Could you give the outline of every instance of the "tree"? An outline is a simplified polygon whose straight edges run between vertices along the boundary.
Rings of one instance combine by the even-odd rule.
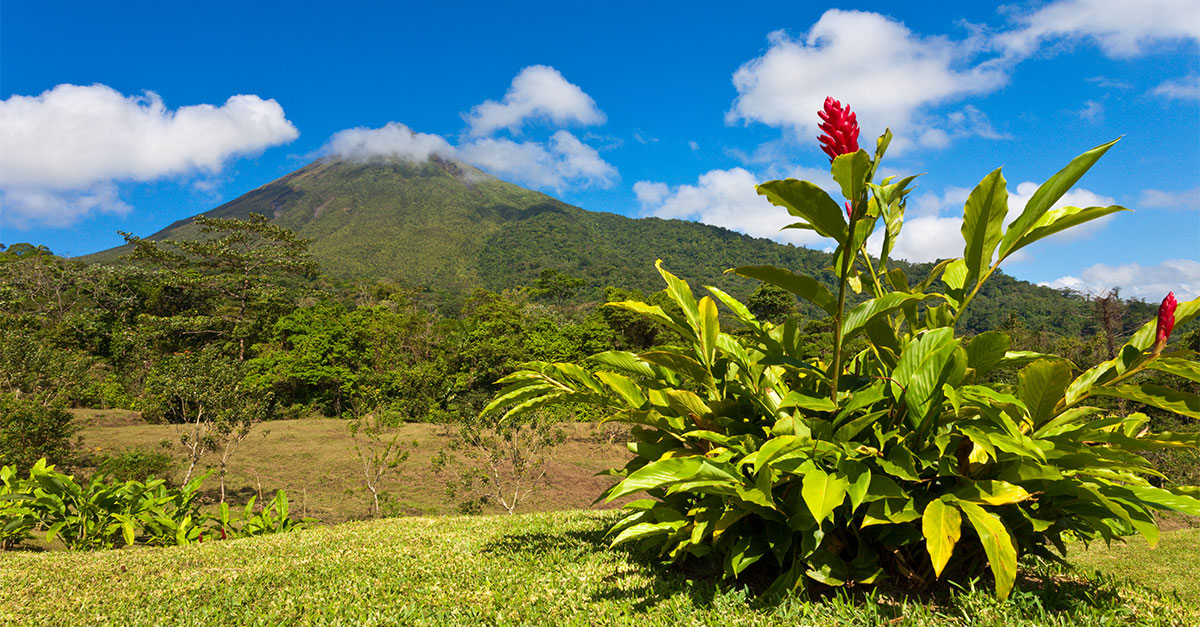
[[[771,322],[777,324],[789,315],[797,312],[797,302],[795,296],[783,289],[770,283],[761,283],[749,297],[746,304],[752,314],[760,320]]]
[[[543,269],[530,290],[530,294],[536,298],[548,300],[560,306],[570,299],[581,289],[587,285],[587,281],[570,275],[551,268]]]
[[[221,501],[225,500],[225,483],[228,461],[257,423],[275,418],[276,406],[272,393],[246,381],[247,367],[242,363],[223,355],[216,347],[209,346],[197,352],[186,352],[170,356],[158,364],[147,378],[146,389],[148,397],[144,414],[148,420],[176,424],[180,442],[187,453],[189,464],[182,483],[187,483],[199,461],[210,452],[218,451]]]
[[[466,513],[478,513],[485,504],[494,504],[511,515],[534,494],[546,475],[549,460],[555,446],[565,441],[565,433],[559,425],[564,412],[561,407],[549,410],[530,412],[518,420],[499,420],[492,416],[477,416],[459,421],[459,430],[447,446],[434,457],[432,464],[435,471],[445,477],[448,497],[460,500],[459,509]]]
[[[205,237],[199,240],[147,240],[124,232],[120,233],[133,248],[131,258],[150,262],[168,271],[176,286],[210,297],[207,316],[190,318],[184,326],[184,333],[211,335],[228,338],[237,344],[238,361],[245,361],[248,348],[264,323],[268,310],[283,311],[290,302],[286,280],[300,278],[309,279],[317,276],[318,266],[307,250],[308,240],[300,238],[295,232],[271,223],[261,214],[251,213],[247,219],[197,217],[192,219]]]
[[[396,429],[395,418],[380,404],[377,389],[358,393],[352,403],[353,420],[348,425],[363,472],[364,483],[372,497],[372,511],[375,518],[381,515],[380,497],[388,476],[401,464],[406,461],[417,442],[413,441],[410,447],[400,440],[400,433]]]

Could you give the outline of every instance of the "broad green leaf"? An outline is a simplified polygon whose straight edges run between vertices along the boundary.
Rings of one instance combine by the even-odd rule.
[[[951,292],[960,292],[965,288],[968,272],[966,262],[961,259],[952,259],[946,266],[941,277]]]
[[[1008,210],[1008,196],[1005,180],[999,167],[983,179],[970,194],[965,204],[963,225],[961,230],[965,243],[963,258],[967,273],[965,279],[966,285],[974,285],[985,271],[991,267],[993,255],[1002,235],[1003,222]]]
[[[670,328],[686,338],[694,335],[685,322],[677,320],[665,312],[660,306],[648,304],[638,301],[607,302],[604,306],[626,309],[649,318]]]
[[[1115,206],[1082,208],[1070,206],[1052,210],[1046,213],[1029,232],[1015,242],[1009,252],[1014,252],[1034,242],[1066,229],[1121,211],[1130,211],[1126,207]]]
[[[841,206],[836,202],[822,189],[811,182],[792,179],[769,181],[757,186],[758,193],[764,196],[773,204],[786,208],[791,215],[803,218],[817,233],[835,240],[840,244],[845,244],[847,240],[847,226]]]
[[[831,165],[831,171],[834,181],[838,183],[845,198],[854,203],[858,202],[866,188],[867,178],[872,168],[871,158],[864,149],[856,152],[839,155],[833,161]]]
[[[1119,140],[1114,140],[1090,150],[1073,159],[1070,163],[1040,186],[1026,204],[1021,214],[1010,224],[1000,243],[999,256],[1002,261],[1011,253],[1019,240],[1026,235],[1051,208],[1107,150]]]
[[[620,374],[606,371],[597,371],[594,376],[601,381],[615,392],[632,408],[639,408],[645,403],[646,399],[641,390],[632,380]]]
[[[1053,417],[1055,407],[1063,397],[1067,387],[1071,381],[1071,368],[1065,361],[1057,360],[1041,359],[1021,370],[1019,374],[1019,396],[1029,411],[1035,427],[1042,425]]]
[[[699,316],[698,321],[698,336],[701,342],[701,347],[705,363],[711,367],[715,359],[717,340],[720,330],[717,307],[714,301],[706,295],[700,301],[698,307]]]
[[[1181,494],[1174,493],[1164,489],[1151,486],[1139,486],[1128,485],[1124,486],[1113,486],[1113,489],[1129,492],[1139,500],[1161,509],[1168,509],[1193,516],[1200,516],[1200,499],[1195,498]]]
[[[673,483],[688,481],[728,481],[731,486],[741,484],[741,479],[738,473],[726,464],[718,464],[701,457],[674,457],[649,463],[632,473],[618,484],[613,491],[608,494],[606,502],[629,494],[668,486]]]
[[[635,524],[621,531],[613,540],[610,545],[614,547],[628,542],[641,540],[658,535],[665,535],[678,530],[687,524],[688,520],[681,520],[656,523],[641,523]]]
[[[1149,363],[1147,367],[1151,369],[1181,377],[1196,382],[1200,382],[1200,362],[1191,359],[1187,359],[1166,357],[1159,357]]]
[[[793,407],[797,407],[808,410],[830,412],[835,411],[839,408],[831,399],[823,397],[817,398],[805,394],[799,391],[792,391],[780,401],[779,406],[781,409]]]
[[[705,286],[718,300],[734,313],[736,317],[748,326],[752,327],[756,326],[757,320],[745,305],[732,296],[721,290],[712,286]]]
[[[956,501],[955,505],[966,515],[978,535],[989,561],[995,580],[997,598],[1003,600],[1008,597],[1014,584],[1017,568],[1017,554],[1011,537],[1003,522],[996,516],[978,505],[963,501]]]
[[[809,510],[818,523],[822,521],[830,515],[835,508],[844,502],[849,482],[846,478],[838,474],[828,474],[818,468],[813,468],[804,475],[801,494]]]
[[[958,510],[939,499],[935,499],[927,505],[922,516],[922,530],[934,570],[938,578],[951,557],[954,547],[961,535],[961,516]]]
[[[633,353],[625,351],[609,351],[593,355],[588,359],[596,363],[629,375],[645,377],[649,379],[659,379],[665,377],[663,369],[645,361]],[[668,383],[672,382],[673,377],[668,377]]]
[[[995,480],[983,480],[985,481],[968,482],[954,492],[955,496],[966,501],[979,501],[992,505],[1005,505],[1024,501],[1033,498],[1023,487],[1005,481]]]
[[[998,331],[988,331],[975,336],[967,346],[968,367],[975,369],[977,377],[983,377],[999,364],[1004,357],[1010,346],[1011,340],[1006,334]]]
[[[848,338],[864,328],[870,322],[877,317],[886,315],[909,303],[915,303],[931,297],[933,295],[915,294],[909,294],[894,292],[864,302],[855,307],[846,315],[842,325],[843,338]]]
[[[645,361],[682,374],[703,385],[708,386],[712,384],[712,375],[703,365],[692,357],[668,350],[655,350],[642,353],[639,357]]]
[[[796,274],[786,269],[768,265],[766,266],[741,266],[727,271],[743,277],[754,279],[780,287],[816,305],[831,315],[835,314],[837,310],[837,299],[825,285],[810,277]]]
[[[893,383],[893,395],[898,398],[903,397],[909,409],[910,417],[915,421],[922,419],[928,412],[933,399],[940,393],[943,374],[958,344],[952,328],[938,328],[925,333],[917,340],[909,343],[904,350],[892,375]]]
[[[848,482],[847,491],[851,505],[851,510],[855,510],[866,500],[872,479],[872,475],[868,466],[860,462],[849,459],[844,459],[838,465],[838,472],[845,476]]]
[[[672,298],[682,309],[689,324],[698,337],[699,334],[699,313],[696,301],[688,283],[662,268],[662,259],[657,259],[655,267],[668,285],[668,293]]]
[[[1122,385],[1117,387],[1092,387],[1092,393],[1128,399],[1168,411],[1193,418],[1200,419],[1200,396],[1149,383],[1139,384]]]

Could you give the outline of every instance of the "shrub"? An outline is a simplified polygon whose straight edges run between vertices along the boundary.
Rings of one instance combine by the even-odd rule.
[[[1117,206],[1050,209],[1113,143],[1089,150],[1045,182],[1006,229],[1007,191],[1000,169],[991,173],[972,191],[964,207],[964,257],[940,262],[918,283],[887,262],[901,228],[911,177],[871,182],[892,135],[880,136],[873,159],[842,128],[830,154],[832,175],[846,197],[845,209],[814,184],[790,179],[763,183],[757,191],[798,219],[795,225],[836,240],[837,293],[815,279],[770,266],[740,267],[732,272],[780,287],[825,310],[833,318],[832,353],[826,360],[803,355],[802,333],[793,318],[777,325],[761,321],[744,305],[713,286],[697,301],[689,285],[657,265],[679,314],[637,300],[612,304],[674,330],[684,342],[638,353],[614,351],[596,354],[587,368],[574,364],[534,362],[507,378],[485,414],[507,409],[506,421],[555,403],[591,403],[615,412],[611,419],[633,425],[632,462],[616,474],[622,479],[604,494],[610,500],[644,491],[652,497],[627,504],[628,515],[612,529],[613,544],[637,541],[673,561],[692,555],[717,560],[727,578],[743,578],[751,569],[770,577],[769,596],[824,585],[872,584],[890,578],[918,588],[977,573],[986,563],[994,577],[997,597],[1008,597],[1022,554],[1059,559],[1048,547],[1065,552],[1065,538],[1112,540],[1133,532],[1157,541],[1154,509],[1200,514],[1200,487],[1154,487],[1147,478],[1159,475],[1139,452],[1200,447],[1197,433],[1152,433],[1145,414],[1116,415],[1087,404],[1099,395],[1123,398],[1191,418],[1200,418],[1200,397],[1138,380],[1149,369],[1196,382],[1200,376],[1192,351],[1164,352],[1171,325],[1196,317],[1200,299],[1174,306],[1173,298],[1118,351],[1117,357],[1083,372],[1056,355],[1010,350],[1010,337],[996,330],[961,339],[954,328],[972,300],[1005,258],[1040,238],[1123,209]],[[717,304],[723,304],[744,329],[735,334],[723,332]],[[825,124],[854,122],[836,102],[828,101]],[[864,242],[880,226],[880,257],[868,256]],[[868,300],[847,311],[847,289],[868,291]],[[847,354],[854,338],[868,339],[862,350]],[[1000,370],[1016,371],[1016,378],[988,376]],[[929,290],[940,277],[944,293]]]
[[[161,479],[169,481],[173,473],[174,463],[172,458],[168,453],[160,451],[144,451],[140,449],[130,449],[113,455],[101,455],[94,457],[92,461],[98,472],[118,481]]]
[[[40,458],[44,457],[56,463],[70,463],[73,452],[71,440],[77,429],[72,422],[72,415],[61,405],[48,405],[32,397],[18,397],[12,394],[0,394],[0,461],[13,465],[20,470],[28,469]]]

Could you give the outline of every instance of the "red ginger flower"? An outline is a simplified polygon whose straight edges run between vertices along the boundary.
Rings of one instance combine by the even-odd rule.
[[[1172,291],[1162,300],[1158,313],[1155,348],[1155,352],[1161,352],[1173,330],[1175,322],[1175,311],[1177,306],[1177,302]]]
[[[859,148],[858,143],[859,130],[855,113],[851,112],[848,106],[844,107],[841,103],[831,97],[827,97],[822,111],[818,111],[818,115],[822,122],[818,127],[825,134],[818,137],[823,151],[830,157],[831,163],[839,155],[857,152]]]

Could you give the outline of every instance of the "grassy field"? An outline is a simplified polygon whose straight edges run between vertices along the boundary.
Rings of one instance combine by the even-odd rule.
[[[510,516],[414,517],[350,523],[272,536],[180,547],[83,553],[52,552],[0,554],[0,624],[41,625],[495,625],[963,625],[1195,625],[1200,619],[1196,604],[1102,576],[1065,573],[1040,566],[1027,569],[1010,601],[993,601],[986,586],[919,602],[879,593],[829,597],[812,602],[795,597],[775,606],[760,605],[744,588],[719,585],[699,573],[664,568],[628,552],[604,549],[603,532],[614,516],[613,512],[573,511]],[[1167,556],[1176,561],[1200,545],[1195,532],[1168,532],[1160,549],[1140,552],[1139,568]],[[1195,559],[1167,564],[1166,579],[1177,582],[1194,576]],[[1102,551],[1088,557],[1101,565],[1106,554]],[[1122,557],[1112,567],[1123,573]]]
[[[227,489],[231,503],[243,503],[261,491],[269,500],[277,489],[286,489],[294,512],[330,523],[363,518],[369,513],[370,494],[366,492],[352,439],[344,420],[314,418],[265,423],[257,426],[236,452],[228,468]],[[598,471],[623,466],[630,457],[620,438],[611,441],[592,424],[567,424],[568,440],[553,451],[543,487],[520,511],[542,511],[590,508],[593,501],[613,480],[595,476]],[[446,496],[444,479],[432,473],[430,461],[450,440],[443,427],[430,424],[403,424],[399,429],[401,440],[418,443],[408,460],[400,466],[384,488],[389,494],[392,514],[427,515],[454,513],[456,504]],[[169,451],[178,461],[175,479],[181,479],[186,468],[177,430],[171,425],[146,425],[137,413],[117,410],[76,410],[83,450],[91,454],[113,454],[133,448],[151,451]],[[203,485],[211,501],[216,495],[219,485],[215,474]],[[217,457],[211,456],[201,464],[215,465]]]

